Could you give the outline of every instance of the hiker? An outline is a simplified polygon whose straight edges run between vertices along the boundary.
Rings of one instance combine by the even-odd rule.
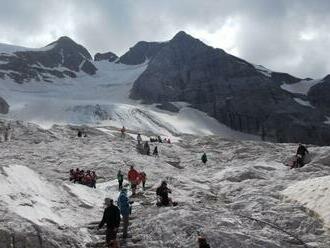
[[[157,188],[156,193],[158,197],[159,195],[160,200],[157,204],[157,206],[168,206],[172,205],[175,206],[178,204],[175,202],[173,202],[171,198],[169,198],[168,194],[173,192],[167,187],[167,183],[166,181],[162,181],[161,185]]]
[[[121,137],[124,138],[125,136],[125,134],[126,130],[124,126],[121,128]]]
[[[11,130],[12,132],[11,127],[11,125],[9,124],[5,127],[4,134],[4,140],[6,141],[10,141],[11,139]]]
[[[150,147],[148,142],[147,140],[144,144],[144,151],[146,155],[150,155]]]
[[[119,248],[118,241],[117,243],[116,237],[117,239],[117,234],[120,223],[121,218],[120,217],[120,211],[118,207],[113,204],[113,200],[109,198],[105,198],[105,203],[106,207],[104,211],[103,217],[98,227],[100,229],[104,226],[105,222],[107,224],[106,237],[106,242],[109,248],[111,247],[114,248]]]
[[[138,145],[140,145],[142,141],[142,138],[139,132],[137,136]]]
[[[83,137],[81,136],[83,135],[81,130],[78,130],[77,136],[79,137]]]
[[[171,141],[169,137],[167,140],[168,145],[169,144],[171,144]]]
[[[119,190],[123,189],[122,188],[122,184],[123,184],[124,177],[120,169],[117,174],[117,178],[119,186]]]
[[[96,173],[97,172],[93,171],[91,173],[91,186],[92,188],[96,188],[96,180],[97,178]]]
[[[309,153],[307,149],[304,145],[300,144],[299,145],[296,153],[297,159],[297,167],[303,167],[304,165],[304,161],[305,155]]]
[[[140,172],[139,179],[141,180],[142,184],[143,190],[145,190],[146,177],[146,173],[144,172]]]
[[[70,169],[70,181],[74,181],[75,179],[75,173],[74,169]]]
[[[153,152],[153,156],[158,156],[158,148],[156,145]]]
[[[77,168],[76,169],[74,172],[74,182],[75,184],[78,180],[79,183],[80,174],[80,170],[81,169]]]
[[[197,247],[202,248],[210,248],[210,246],[207,242],[206,238],[202,236],[199,236],[198,239],[198,244],[199,246]]]
[[[162,140],[160,136],[157,137],[159,143],[162,143]]]
[[[131,166],[129,171],[128,174],[128,181],[131,183],[132,195],[135,195],[136,193],[136,189],[139,182],[139,174],[134,168],[134,166]]]
[[[205,165],[207,161],[207,156],[205,152],[204,152],[201,158],[202,161]]]
[[[128,189],[124,188],[122,189],[117,201],[118,202],[118,206],[120,210],[121,216],[122,214],[123,226],[123,238],[126,239],[127,237],[127,231],[129,223],[129,216],[131,212],[131,209],[129,200],[127,196],[127,190]]]

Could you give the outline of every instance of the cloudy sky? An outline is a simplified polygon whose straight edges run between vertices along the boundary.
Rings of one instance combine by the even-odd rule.
[[[91,53],[111,51],[121,55],[139,40],[154,41],[170,40],[178,31],[183,30],[211,46],[222,48],[226,51],[256,64],[261,64],[273,70],[288,72],[296,76],[319,78],[330,73],[330,60],[328,54],[330,50],[330,1],[326,0],[168,0],[164,1],[150,0],[0,0],[0,42],[32,47],[38,47],[43,46],[64,35],[68,36],[86,47]]]

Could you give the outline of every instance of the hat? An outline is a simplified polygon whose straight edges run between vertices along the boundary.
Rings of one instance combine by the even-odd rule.
[[[109,198],[105,198],[104,201],[105,205],[109,206],[110,205],[113,203],[113,199]]]

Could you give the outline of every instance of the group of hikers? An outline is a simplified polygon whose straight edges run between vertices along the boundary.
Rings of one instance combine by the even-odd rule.
[[[141,153],[149,156],[151,155],[150,151],[151,151],[150,145],[149,145],[148,141],[145,141],[143,145],[142,142],[142,138],[140,134],[138,133],[136,138],[138,143],[137,145],[140,152]],[[159,155],[158,151],[158,147],[156,145],[153,150],[152,156],[153,154],[153,156],[157,156]],[[158,136],[160,140],[161,140],[160,136]]]
[[[85,172],[84,170],[80,170],[78,167],[76,170],[72,169],[70,171],[70,181],[73,181],[75,184],[76,182],[93,188],[96,188],[96,179],[97,177],[95,171],[92,171],[88,170]]]

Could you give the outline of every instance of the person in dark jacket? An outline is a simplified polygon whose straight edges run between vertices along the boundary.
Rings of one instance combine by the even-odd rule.
[[[205,165],[207,161],[207,156],[205,152],[204,152],[201,158],[202,161]]]
[[[123,183],[124,177],[120,169],[117,174],[117,177],[119,188],[120,191],[122,189],[122,185]]]
[[[158,157],[159,153],[158,155],[158,148],[156,145],[153,151],[153,156],[154,156]]]
[[[158,195],[160,199],[159,203],[156,204],[159,206],[169,206],[171,205],[176,206],[177,204],[177,203],[172,201],[172,199],[167,195],[170,193],[172,193],[170,189],[167,186],[167,182],[165,181],[163,181],[159,187],[158,187],[156,191],[157,197]]]
[[[118,207],[113,204],[113,200],[109,198],[105,198],[105,203],[106,207],[104,211],[103,217],[98,227],[99,229],[103,227],[105,223],[107,224],[106,239],[106,240],[108,247],[119,248],[118,243],[116,239],[117,238],[117,234],[120,223],[121,218],[120,217],[120,211]]]
[[[199,248],[210,248],[210,246],[207,242],[206,238],[201,236],[199,237],[198,238],[198,242]]]
[[[304,145],[300,144],[299,144],[296,155],[297,157],[297,161],[298,167],[300,167],[304,166],[304,161],[305,155],[309,153],[307,149]]]

